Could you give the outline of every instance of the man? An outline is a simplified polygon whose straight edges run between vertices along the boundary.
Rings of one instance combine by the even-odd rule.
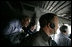
[[[58,34],[58,38],[55,40],[59,47],[60,46],[71,46],[71,40],[68,36],[68,27],[66,25],[62,25],[60,28],[60,34]]]
[[[12,45],[15,45],[20,43],[20,38],[21,36],[20,33],[23,33],[24,35],[26,35],[26,30],[23,28],[24,27],[26,28],[29,24],[30,23],[30,17],[28,16],[21,15],[22,16],[20,20],[17,19],[15,19],[9,22],[9,23],[6,29],[4,30],[4,34],[6,39],[9,39],[10,42],[11,42]],[[22,28],[23,28],[23,29]],[[24,29],[24,30],[23,29]],[[24,33],[23,32],[24,32]],[[25,36],[24,37],[25,37]],[[9,45],[10,45],[10,44]]]
[[[24,40],[24,43],[21,46],[57,46],[57,44],[55,43],[56,42],[51,39],[50,35],[55,34],[58,27],[58,18],[57,15],[53,14],[53,13],[47,13],[41,16],[39,20],[40,23],[40,27],[42,27],[40,28],[40,31],[34,34],[33,36],[28,37]],[[26,40],[27,40],[27,41]],[[25,42],[26,41],[26,42]]]

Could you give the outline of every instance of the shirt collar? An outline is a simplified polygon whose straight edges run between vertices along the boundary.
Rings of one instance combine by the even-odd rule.
[[[43,30],[40,30],[40,34],[41,34],[43,39],[46,41],[53,39],[47,35]]]
[[[64,36],[65,37],[69,37],[61,32],[60,35]]]

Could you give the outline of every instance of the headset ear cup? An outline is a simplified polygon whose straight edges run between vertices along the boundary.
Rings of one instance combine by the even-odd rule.
[[[54,23],[50,23],[50,26],[53,30],[55,27]]]

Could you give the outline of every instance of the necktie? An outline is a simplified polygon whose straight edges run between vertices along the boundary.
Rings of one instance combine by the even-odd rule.
[[[48,40],[49,46],[51,46],[51,40],[52,38],[50,36]]]

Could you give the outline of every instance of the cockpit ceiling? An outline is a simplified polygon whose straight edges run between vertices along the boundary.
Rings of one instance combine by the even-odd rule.
[[[59,16],[66,19],[71,20],[71,1],[30,1],[32,2],[28,1],[24,2],[24,1],[21,3],[28,5],[30,5],[34,7],[39,7],[44,9],[44,11],[45,9],[47,13],[49,10],[49,12],[58,14],[58,16]]]
[[[16,9],[21,11],[24,7],[25,9],[25,6],[38,7],[44,9],[46,13],[47,12],[56,13],[58,16],[66,19],[71,20],[71,1],[15,1],[17,2],[11,1],[6,1],[6,3],[8,3],[11,7],[12,8]]]

